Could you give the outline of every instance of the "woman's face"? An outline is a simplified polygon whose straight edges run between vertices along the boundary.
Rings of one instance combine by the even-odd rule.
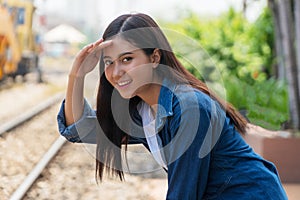
[[[105,66],[105,75],[107,79],[119,92],[123,98],[130,98],[137,95],[141,97],[147,93],[147,87],[149,87],[149,83],[153,83],[153,71],[154,63],[151,63],[151,58],[145,54],[143,50],[139,49],[120,37],[117,37],[112,40],[112,45],[106,47],[103,51],[103,59]]]

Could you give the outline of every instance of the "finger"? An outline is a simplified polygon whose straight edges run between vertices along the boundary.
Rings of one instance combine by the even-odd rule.
[[[95,49],[93,51],[98,58],[100,57],[101,51],[103,49],[111,45],[112,45],[112,40],[108,40],[103,42],[102,43],[95,47]]]
[[[105,39],[101,38],[94,43],[95,45],[96,46],[97,46],[103,42],[104,40]]]
[[[97,50],[102,49],[112,44],[111,43],[112,40],[110,40],[104,41],[102,38],[100,39],[94,43],[92,44],[91,48],[88,49],[88,53],[94,52],[95,51],[99,51]]]
[[[93,52],[96,46],[93,44],[92,45],[90,48],[88,48],[86,52],[89,53]]]
[[[87,45],[80,50],[79,54],[83,54],[89,51],[93,46],[93,44],[88,44],[90,45]]]
[[[86,50],[90,48],[95,44],[93,43],[91,43],[89,44],[82,48],[84,49],[81,50]]]
[[[105,41],[96,46],[95,49],[97,51],[105,48],[111,45],[112,45],[112,40],[108,40],[106,41]]]
[[[76,56],[76,60],[81,60],[85,58],[83,57],[87,57],[86,56],[93,47],[95,45],[91,44],[89,44],[87,45],[80,50],[77,54]]]

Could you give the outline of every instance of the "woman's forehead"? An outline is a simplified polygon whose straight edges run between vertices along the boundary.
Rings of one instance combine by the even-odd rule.
[[[120,37],[116,37],[112,39],[112,44],[109,46],[103,49],[103,56],[106,57],[117,58],[117,56],[123,53],[128,52],[132,52],[139,49],[140,48],[138,48],[129,42]]]

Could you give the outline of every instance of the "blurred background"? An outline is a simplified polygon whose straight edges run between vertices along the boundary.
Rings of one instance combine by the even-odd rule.
[[[150,15],[156,20],[166,34],[175,53],[188,70],[205,82],[217,93],[232,104],[253,124],[263,128],[253,130],[261,135],[286,139],[278,144],[273,152],[283,158],[290,157],[295,161],[300,145],[299,140],[300,118],[300,15],[300,3],[296,0],[182,0],[123,0],[119,1],[87,0],[0,0],[0,124],[6,124],[16,120],[19,115],[60,93],[59,102],[63,99],[68,73],[74,57],[81,47],[100,38],[105,28],[113,19],[122,14],[134,12],[142,12]],[[97,186],[94,180],[94,163],[92,154],[85,145],[74,145],[66,144],[55,162],[60,163],[49,167],[39,177],[31,191],[26,192],[25,199],[75,199],[74,195],[79,199],[163,199],[166,192],[166,176],[151,159],[129,157],[134,169],[141,172],[146,169],[147,173],[128,174],[128,180],[125,184],[114,180],[109,180],[104,184]],[[35,149],[44,148],[44,152],[58,135],[55,118],[60,105],[57,101],[44,118],[36,114],[44,122],[34,122],[26,128],[21,129],[22,134],[11,133],[19,129],[5,130],[0,139],[1,153],[0,174],[4,181],[0,182],[0,199],[8,199],[18,186],[41,157],[42,153],[33,160],[33,155],[36,150],[23,151],[23,149]],[[277,164],[289,195],[290,199],[299,199],[300,164],[266,155],[261,146],[263,142],[255,144],[251,138],[248,142],[255,147],[258,153]],[[87,77],[85,95],[94,106],[98,74],[97,69]],[[293,140],[292,150],[288,151],[283,145],[288,140]],[[35,148],[33,144],[41,143],[46,140],[49,145]],[[58,174],[63,177],[59,183],[52,184]],[[137,147],[133,147],[132,151],[144,151]],[[74,165],[75,169],[68,169],[69,165]],[[69,152],[76,152],[76,157]],[[46,120],[50,124],[43,124]],[[60,194],[54,193],[61,190]]]

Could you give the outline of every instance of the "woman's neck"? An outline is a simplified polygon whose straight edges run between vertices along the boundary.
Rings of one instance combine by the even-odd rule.
[[[150,84],[146,86],[144,86],[143,91],[144,92],[140,92],[138,96],[145,102],[149,105],[152,106],[156,105],[158,102],[159,95],[160,93],[161,85],[157,84]]]
[[[158,75],[154,75],[152,83],[145,85],[142,88],[138,89],[137,96],[138,96],[146,103],[150,106],[153,107],[158,104],[158,100],[162,83],[162,78]]]

